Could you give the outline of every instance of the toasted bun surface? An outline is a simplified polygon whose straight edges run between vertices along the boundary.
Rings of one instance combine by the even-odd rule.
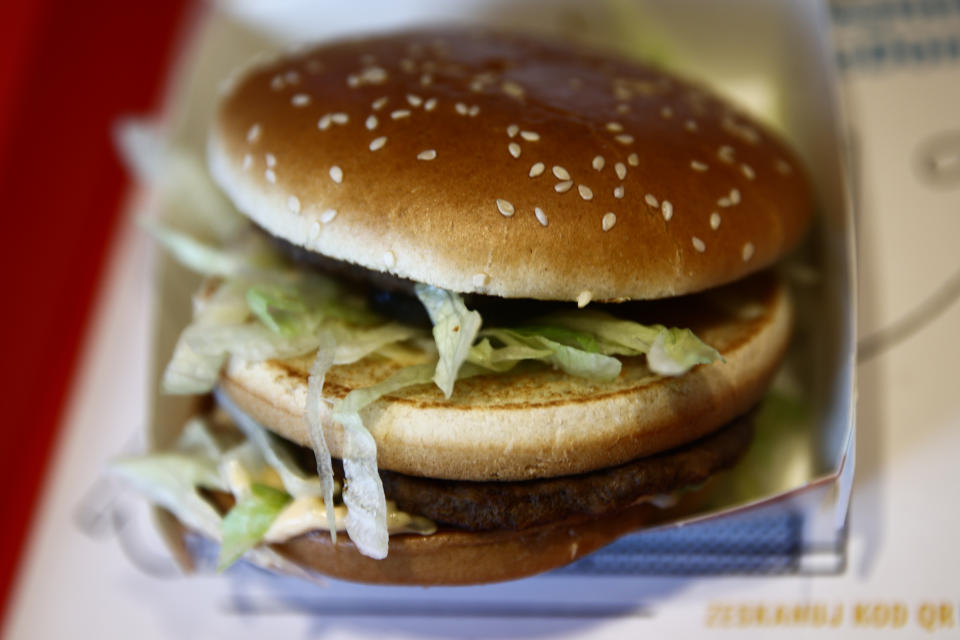
[[[645,66],[526,37],[477,31],[435,30],[337,43],[294,54],[257,68],[238,81],[222,102],[210,137],[210,161],[214,177],[239,208],[275,236],[333,258],[449,289],[512,297],[573,300],[583,295],[599,300],[656,298],[698,291],[731,281],[769,265],[798,242],[810,217],[811,197],[804,171],[791,151],[763,127],[704,89]]]
[[[377,442],[379,467],[411,475],[462,480],[522,480],[580,473],[610,466],[690,442],[714,430],[746,410],[759,399],[779,363],[789,337],[792,313],[788,292],[773,274],[765,273],[718,290],[681,299],[645,304],[664,324],[689,327],[721,353],[726,361],[697,367],[681,377],[665,378],[651,375],[642,358],[625,359],[621,375],[611,383],[596,383],[535,365],[506,374],[458,380],[454,395],[447,401],[434,385],[421,385],[385,397],[365,411],[365,424]],[[221,379],[221,387],[240,408],[282,436],[309,447],[304,415],[311,355],[288,360],[253,363],[230,360]],[[335,367],[327,373],[324,394],[339,399],[355,388],[369,386],[387,377],[399,366],[382,360],[367,359],[352,365]],[[342,457],[342,428],[327,414],[324,418],[326,440],[334,457]]]

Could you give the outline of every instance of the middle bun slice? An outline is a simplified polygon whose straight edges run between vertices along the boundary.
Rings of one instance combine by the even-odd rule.
[[[653,375],[643,358],[625,358],[621,375],[612,382],[597,383],[537,365],[519,367],[506,374],[468,378],[458,381],[455,394],[447,401],[434,385],[421,385],[387,395],[365,411],[365,422],[377,445],[378,467],[409,475],[456,480],[509,481],[577,474],[615,465],[691,442],[721,427],[759,401],[786,349],[793,318],[788,290],[773,274],[765,273],[707,293],[631,306],[637,313],[691,329],[721,354],[724,361],[698,367],[676,378]],[[221,388],[239,408],[279,435],[303,446],[311,446],[304,416],[311,357],[256,362],[231,359],[221,379]],[[327,374],[323,393],[335,400],[385,379],[401,366],[386,359],[368,358],[354,364],[334,367]],[[328,414],[323,417],[325,436],[333,457],[343,456],[343,428]]]

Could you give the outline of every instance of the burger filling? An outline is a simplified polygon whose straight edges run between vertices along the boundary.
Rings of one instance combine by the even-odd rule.
[[[253,444],[243,450],[243,459],[268,475],[278,473],[283,489],[256,479],[233,486],[223,479],[212,481],[213,462],[189,468],[195,486],[221,490],[229,488],[238,501],[222,522],[225,544],[232,522],[243,521],[242,530],[260,540],[288,508],[303,523],[322,509],[332,538],[343,527],[362,554],[377,558],[386,557],[391,521],[423,533],[427,527],[419,519],[403,516],[388,504],[376,462],[376,443],[363,423],[363,410],[383,396],[414,385],[434,384],[450,399],[460,378],[504,373],[527,361],[598,381],[612,381],[620,374],[623,357],[644,356],[652,373],[668,376],[683,374],[694,366],[719,359],[717,351],[697,338],[689,329],[640,322],[611,314],[610,307],[630,311],[630,305],[599,305],[584,310],[563,304],[470,299],[498,322],[489,321],[458,293],[412,282],[413,295],[431,325],[423,329],[411,309],[410,285],[398,286],[396,279],[363,276],[365,285],[347,284],[353,277],[297,266],[255,232],[224,249],[170,229],[148,225],[160,242],[183,264],[209,278],[203,291],[195,299],[193,322],[183,331],[162,380],[168,393],[200,394],[212,391],[227,360],[264,361],[316,353],[309,378],[306,416],[317,472],[307,480],[283,460],[268,431],[241,427]],[[331,367],[356,362],[365,358],[384,358],[404,365],[388,378],[370,387],[356,389],[334,402],[323,394],[324,375]],[[333,464],[320,423],[324,405],[332,405],[332,418],[344,428],[343,487],[335,480]],[[212,530],[212,515],[199,508],[201,531]],[[254,464],[254,450],[267,462],[266,466]],[[188,495],[191,505],[201,498]]]

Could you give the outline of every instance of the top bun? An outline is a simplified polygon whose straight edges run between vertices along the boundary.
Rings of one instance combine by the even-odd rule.
[[[210,161],[215,178],[241,211],[274,235],[329,257],[452,290],[500,296],[563,300],[647,299],[691,293],[734,280],[774,262],[801,239],[813,207],[807,179],[794,154],[770,131],[708,91],[647,66],[526,36],[475,30],[437,29],[334,43],[293,53],[249,71],[232,86],[220,105],[210,139]]]

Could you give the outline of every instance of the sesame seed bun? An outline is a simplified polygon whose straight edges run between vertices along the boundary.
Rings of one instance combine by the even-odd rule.
[[[367,413],[365,423],[377,443],[378,467],[413,475],[460,480],[522,480],[580,473],[614,465],[677,446],[707,434],[749,409],[759,399],[780,362],[790,334],[792,311],[787,288],[768,272],[713,292],[680,300],[655,302],[657,316],[693,329],[724,356],[725,361],[698,367],[682,376],[667,378],[652,375],[642,358],[625,359],[622,375],[610,383],[596,383],[538,366],[495,376],[480,376],[458,381],[455,396],[446,401],[434,385],[423,385],[384,397]],[[221,379],[221,388],[241,409],[286,439],[309,447],[304,414],[311,357],[253,363],[235,360],[229,363]],[[399,366],[388,361],[367,359],[352,365],[334,367],[327,374],[324,393],[333,400],[385,378]],[[325,438],[334,457],[342,456],[343,429],[327,415],[324,419]]]
[[[705,89],[646,66],[519,35],[440,29],[330,44],[292,54],[251,71],[234,85],[221,103],[208,144],[212,174],[238,207],[271,234],[326,256],[455,291],[556,300],[649,299],[695,292],[732,281],[772,264],[801,239],[813,206],[806,176],[793,153],[763,126]]]
[[[385,317],[412,323],[398,303],[413,281],[475,295],[465,300],[503,311],[565,306],[500,298],[613,303],[605,310],[624,319],[690,329],[724,358],[673,377],[654,375],[643,357],[623,357],[620,376],[604,383],[571,376],[538,363],[523,363],[505,373],[459,379],[450,399],[429,384],[390,393],[363,410],[363,422],[376,442],[378,467],[385,471],[434,480],[458,506],[436,535],[392,537],[386,561],[361,556],[346,535],[335,546],[324,533],[300,536],[274,548],[300,565],[349,580],[406,584],[464,584],[517,578],[565,564],[633,530],[680,514],[624,498],[604,513],[567,504],[516,514],[501,494],[498,514],[475,513],[462,496],[488,495],[463,481],[480,481],[495,494],[514,480],[570,501],[582,494],[566,490],[568,475],[598,474],[578,489],[604,500],[599,471],[688,445],[699,447],[759,401],[786,351],[792,324],[791,295],[769,267],[799,242],[809,222],[813,199],[805,172],[792,152],[766,128],[705,89],[650,67],[526,36],[472,30],[434,29],[330,44],[293,53],[251,70],[233,83],[220,104],[208,141],[211,174],[234,203],[301,265],[340,279],[372,301],[388,293]],[[315,355],[253,363],[231,357],[221,373],[219,399],[229,411],[242,411],[293,443],[310,447],[305,417],[308,377]],[[328,370],[322,393],[330,401],[382,381],[402,366],[377,354]],[[327,410],[321,421],[332,456],[343,457],[344,432]],[[515,530],[488,523],[523,522]]]

